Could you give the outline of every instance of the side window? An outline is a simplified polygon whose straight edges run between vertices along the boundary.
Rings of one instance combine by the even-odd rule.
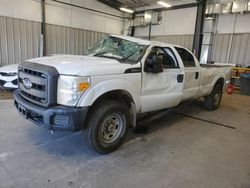
[[[164,52],[161,48],[155,47],[153,47],[147,58],[148,61],[152,61],[152,63],[156,61],[156,60],[160,62],[161,63],[163,63],[163,58]]]
[[[154,59],[162,63],[163,64],[163,68],[179,68],[178,63],[175,57],[175,56],[170,48],[153,47],[151,51],[147,58],[148,61],[153,61]]]
[[[193,55],[186,50],[182,48],[176,47],[175,48],[180,56],[183,62],[185,68],[186,67],[194,67],[196,66],[195,63]]]
[[[178,63],[175,56],[170,48],[165,48],[163,49],[165,53],[165,54],[163,58],[163,64],[164,68],[176,68],[180,67],[178,65]]]

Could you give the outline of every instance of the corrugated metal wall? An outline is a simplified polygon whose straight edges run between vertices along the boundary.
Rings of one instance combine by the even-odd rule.
[[[39,42],[41,28],[40,23],[36,22],[19,19],[0,16],[0,66],[9,64],[20,63],[27,59],[38,56],[39,46],[38,44]]]
[[[212,51],[211,55],[209,59],[211,61],[222,63],[241,64],[240,65],[250,66],[250,33],[243,33],[239,34],[232,34],[234,35],[228,34],[215,34],[214,37],[213,42]],[[231,43],[231,47],[230,49],[230,45]]]
[[[41,23],[37,22],[19,19],[0,16],[0,66],[5,65],[24,62],[27,58],[28,59],[34,58],[39,56],[39,49],[41,29]],[[103,33],[93,31],[89,31],[81,29],[66,27],[56,25],[46,24],[46,30],[47,54],[56,54],[60,53],[67,54],[76,54],[81,55],[84,51],[90,47],[96,42],[106,35]]]
[[[71,54],[80,55],[98,41],[106,35],[105,33],[96,32],[94,31],[90,31],[79,29],[54,25],[47,24],[46,28],[46,32],[47,54]]]
[[[151,40],[153,40],[167,43],[174,44],[186,47],[187,48],[190,50],[192,50],[193,42],[194,35],[170,35],[168,36],[155,36],[151,37]]]
[[[167,43],[172,44],[183,46],[189,49],[190,50],[192,50],[193,42],[194,35],[168,35],[164,36],[153,36],[151,37],[151,41],[156,41],[163,42]],[[148,37],[144,36],[135,36],[139,38],[146,39],[147,41]]]
[[[41,24],[38,22],[30,21],[19,19],[0,16],[0,66],[9,64],[20,63],[31,58],[38,57],[39,53],[39,45],[41,28]],[[54,54],[60,53],[69,54],[81,54],[103,37],[106,35],[103,33],[74,28],[60,26],[47,24],[46,30],[47,34],[47,54]],[[209,58],[209,61],[238,64],[250,66],[250,33],[244,33],[240,34],[234,34],[233,36],[230,34],[215,34],[213,38],[212,52]],[[184,46],[191,50],[193,43],[193,35],[173,35],[169,36],[153,36],[152,39],[158,41]],[[231,49],[229,48],[231,43]]]

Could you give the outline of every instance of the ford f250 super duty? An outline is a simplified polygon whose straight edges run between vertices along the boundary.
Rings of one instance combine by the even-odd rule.
[[[100,41],[83,56],[69,55],[61,55],[31,59],[21,64],[18,69],[18,89],[14,94],[14,103],[20,114],[25,118],[39,125],[47,128],[51,130],[82,130],[89,146],[96,151],[100,153],[108,153],[117,149],[123,142],[129,126],[136,127],[136,120],[138,115],[173,107],[184,101],[197,98],[204,97],[204,104],[210,111],[218,108],[220,104],[223,91],[229,83],[231,68],[227,66],[211,65],[200,65],[195,56],[187,49],[179,46],[133,38],[133,37],[109,35]]]

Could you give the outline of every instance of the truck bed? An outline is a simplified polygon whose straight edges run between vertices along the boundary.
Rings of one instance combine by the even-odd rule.
[[[230,80],[231,73],[231,69],[232,69],[230,65],[210,64],[200,64],[201,70],[201,78],[200,87],[199,96],[205,96],[209,94],[215,83],[213,82],[216,80],[220,78],[221,77],[223,78],[225,82],[224,89],[226,88]],[[223,76],[224,74],[224,78]]]

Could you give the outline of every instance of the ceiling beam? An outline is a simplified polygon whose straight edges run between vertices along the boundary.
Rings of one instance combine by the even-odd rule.
[[[98,0],[98,1],[107,5],[111,7],[112,8],[119,10],[121,6],[122,8],[123,4],[120,2],[116,0]]]

